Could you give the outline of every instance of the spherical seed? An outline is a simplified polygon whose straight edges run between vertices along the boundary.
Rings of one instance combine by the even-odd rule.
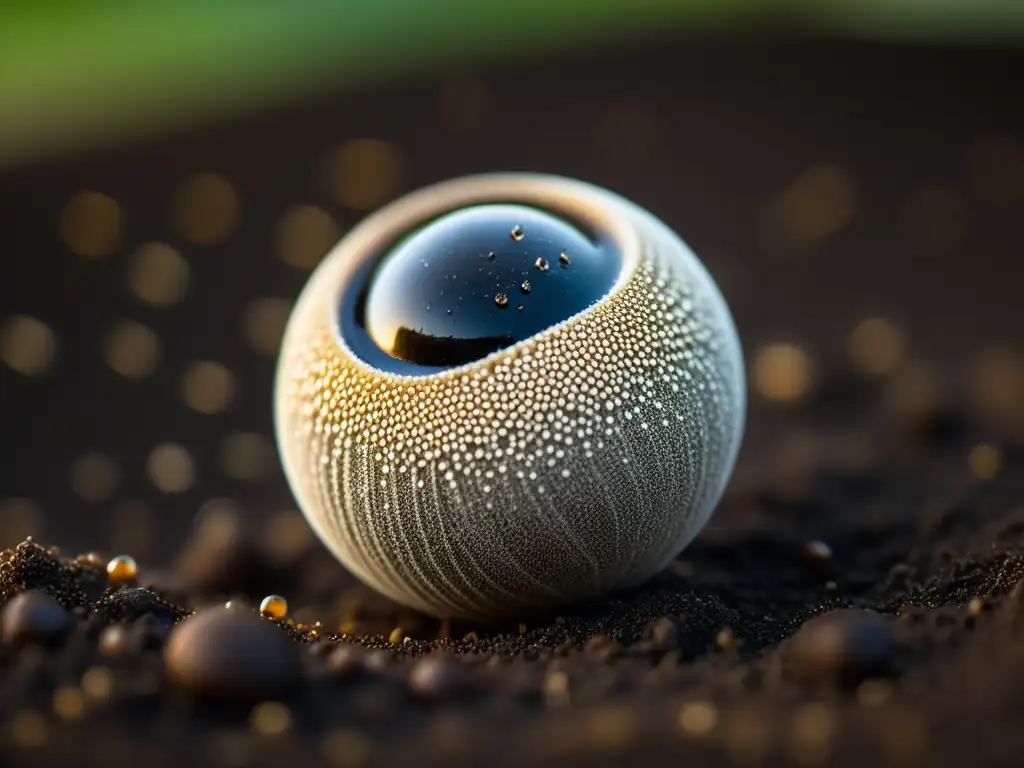
[[[249,612],[225,610],[221,607],[204,609],[179,623],[172,632],[164,651],[165,670],[170,682],[195,698],[213,702],[249,704],[283,697],[298,682],[299,664],[296,648],[281,629]]]
[[[842,609],[809,619],[791,639],[789,662],[791,671],[795,677],[811,682],[835,681],[855,685],[868,677],[883,677],[890,673],[894,664],[897,647],[890,620],[874,611],[856,609]]]
[[[742,436],[746,399],[743,359],[732,319],[717,288],[689,249],[656,218],[612,193],[573,181],[529,174],[455,180],[404,198],[363,222],[328,255],[296,304],[282,344],[276,389],[276,428],[285,467],[301,509],[335,554],[360,578],[393,599],[443,618],[513,615],[597,596],[644,580],[670,562],[703,526],[725,490]],[[492,215],[495,199],[541,213],[509,221],[492,244],[487,238],[463,243],[464,265],[443,267],[438,248],[398,263],[407,246],[474,211]],[[530,326],[551,303],[540,301],[545,290],[580,283],[590,252],[609,280],[578,309],[519,338],[504,329]],[[538,226],[549,216],[571,223],[579,244],[546,240]],[[532,290],[522,312],[495,307],[495,292],[519,291],[528,275]],[[447,329],[461,323],[459,300],[487,315],[488,328],[464,327],[458,339]],[[392,301],[393,292],[376,294],[386,271],[407,301]],[[416,323],[388,324],[396,309],[416,314]],[[571,256],[571,268],[553,269],[550,264],[564,247]],[[428,301],[422,287],[437,284],[439,300]],[[516,223],[525,227],[521,242],[507,236]],[[492,282],[480,285],[466,280],[479,273]],[[429,321],[439,331],[415,331]],[[514,274],[505,273],[515,252]],[[557,525],[548,510],[560,510]]]
[[[126,584],[131,582],[136,578],[138,570],[137,565],[134,559],[127,555],[120,555],[113,558],[107,563],[106,570],[110,581],[115,584]]]
[[[279,620],[284,619],[287,614],[288,606],[286,599],[278,595],[268,595],[260,602],[260,613],[271,618]]]
[[[44,592],[32,590],[19,594],[7,602],[0,617],[0,626],[3,642],[13,645],[33,644],[44,645],[55,645],[60,643],[74,626],[74,618],[58,601]]]

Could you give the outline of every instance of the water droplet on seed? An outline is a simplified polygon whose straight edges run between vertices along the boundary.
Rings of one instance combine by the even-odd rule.
[[[559,260],[562,266],[567,266],[571,263],[569,255],[566,251],[562,251],[559,256]]]
[[[517,241],[521,241],[524,237],[524,230],[521,225],[517,225],[513,227],[510,234],[513,240]]]
[[[547,260],[539,257],[535,262],[535,267],[539,270],[543,272],[547,271],[549,268],[549,264]]]
[[[531,290],[531,284],[528,280],[523,282],[521,287],[523,292],[529,294]]]
[[[507,306],[508,302],[507,296],[503,293],[498,293],[495,297],[495,302],[498,307],[503,307]]]

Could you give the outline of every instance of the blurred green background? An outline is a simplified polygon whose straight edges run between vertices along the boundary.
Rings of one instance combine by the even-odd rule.
[[[6,0],[0,4],[0,166],[8,166],[101,143],[312,95],[323,90],[365,86],[381,79],[465,61],[497,61],[598,44],[611,38],[773,30],[918,43],[1017,46],[1024,35],[1024,3],[1019,0],[506,0],[300,0],[133,2],[126,0]]]

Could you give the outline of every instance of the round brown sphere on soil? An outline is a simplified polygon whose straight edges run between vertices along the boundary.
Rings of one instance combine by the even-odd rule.
[[[74,624],[74,618],[58,601],[44,592],[32,590],[24,592],[14,597],[4,606],[0,623],[0,636],[5,642],[13,645],[30,644],[52,645],[61,643]]]
[[[168,640],[164,655],[166,674],[172,683],[198,699],[226,703],[248,704],[278,698],[288,693],[299,678],[299,662],[295,647],[281,629],[247,611],[232,611],[216,607],[203,610],[177,624]]]

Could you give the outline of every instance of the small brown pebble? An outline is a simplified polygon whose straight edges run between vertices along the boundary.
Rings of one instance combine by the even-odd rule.
[[[439,699],[461,690],[465,683],[464,668],[445,654],[437,653],[418,660],[411,668],[407,680],[408,685],[413,694],[422,699],[428,700]]]
[[[74,618],[57,600],[43,592],[34,590],[21,593],[7,602],[0,617],[0,634],[5,642],[14,645],[30,644],[55,645],[63,641],[74,625]]]
[[[788,658],[793,675],[808,682],[836,681],[854,685],[869,677],[884,677],[891,672],[895,660],[896,644],[890,621],[882,615],[869,610],[843,609],[809,619],[791,639]]]
[[[804,550],[804,562],[806,566],[811,572],[819,574],[825,572],[831,564],[833,552],[830,546],[823,541],[815,540],[806,543]]]
[[[246,704],[276,699],[288,693],[298,680],[300,667],[295,646],[281,629],[249,612],[229,611],[217,607],[205,609],[179,623],[172,632],[164,652],[165,671],[171,682],[196,698],[214,702]]]

